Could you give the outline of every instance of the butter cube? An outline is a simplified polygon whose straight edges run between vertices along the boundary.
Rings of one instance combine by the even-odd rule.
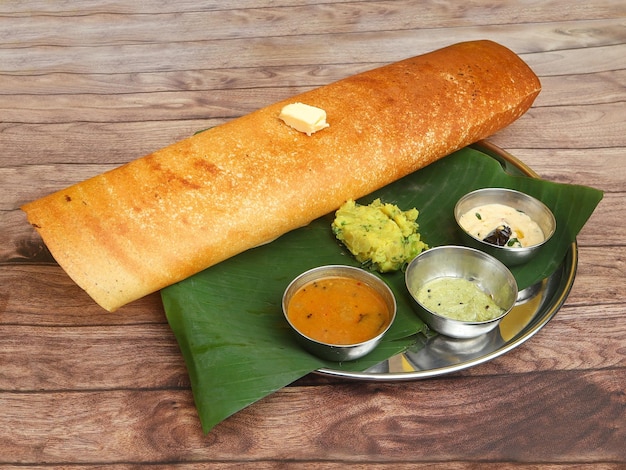
[[[287,105],[283,107],[279,116],[286,124],[300,132],[305,133],[309,136],[316,132],[330,126],[326,121],[326,112],[322,109],[298,102]]]

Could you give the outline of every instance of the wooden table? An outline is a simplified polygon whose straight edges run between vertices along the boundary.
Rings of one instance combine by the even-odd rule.
[[[307,1],[273,2],[258,0],[154,2],[48,2],[31,0],[0,2],[0,467],[113,468],[147,465],[202,469],[214,464],[225,468],[330,467],[353,464],[362,468],[501,468],[505,465],[560,468],[598,464],[611,469],[626,464],[626,245],[624,236],[626,173],[626,3],[620,0],[517,2]],[[201,129],[217,125],[277,100],[345,76],[460,41],[490,38],[518,52],[542,79],[543,91],[530,112],[491,139],[549,180],[593,186],[606,192],[603,200],[579,236],[579,266],[574,288],[556,317],[530,341],[498,359],[452,375],[421,381],[397,383],[350,382],[311,375],[239,412],[203,436],[194,406],[186,368],[157,293],[109,314],[102,310],[54,263],[18,207],[28,201],[141,156]]]

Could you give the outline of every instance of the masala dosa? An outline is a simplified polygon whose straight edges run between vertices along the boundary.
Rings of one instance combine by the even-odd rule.
[[[110,311],[301,226],[338,208],[345,201],[363,196],[469,144],[485,138],[519,118],[530,107],[540,90],[539,79],[513,51],[488,40],[461,43],[353,76],[287,99],[183,140],[127,164],[22,206],[60,267],[102,307]],[[284,105],[297,101],[326,110],[329,127],[309,136],[286,125],[278,117]]]

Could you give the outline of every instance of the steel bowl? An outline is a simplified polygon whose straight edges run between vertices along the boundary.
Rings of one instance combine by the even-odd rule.
[[[460,198],[454,209],[454,216],[463,238],[463,243],[492,255],[508,266],[513,266],[522,264],[534,257],[553,235],[556,229],[556,220],[550,209],[538,199],[519,191],[502,188],[486,188],[473,191]],[[544,235],[544,240],[540,243],[525,247],[512,247],[495,245],[475,237],[467,232],[459,222],[462,215],[479,206],[496,203],[502,204],[523,212],[539,225]]]
[[[406,286],[413,299],[415,310],[422,320],[433,330],[444,335],[456,338],[473,338],[486,333],[497,327],[502,319],[509,313],[515,304],[518,293],[516,280],[508,268],[502,263],[493,257],[477,249],[460,246],[440,246],[424,251],[410,262],[405,273]],[[464,321],[450,318],[429,309],[417,300],[417,293],[423,285],[437,278],[463,278],[473,282],[484,292],[492,297],[496,304],[505,311],[496,318],[484,321]]]
[[[297,276],[287,287],[282,297],[282,307],[285,318],[294,332],[299,343],[309,352],[324,359],[334,361],[351,361],[364,356],[373,350],[380,342],[395,319],[396,313],[396,301],[393,293],[385,282],[372,273],[356,267],[341,265],[328,265],[311,269]],[[384,330],[374,337],[363,342],[352,344],[334,344],[322,342],[307,336],[298,330],[291,322],[288,315],[288,306],[293,295],[303,286],[312,281],[329,277],[346,277],[359,280],[374,289],[384,299],[390,314],[390,321]]]

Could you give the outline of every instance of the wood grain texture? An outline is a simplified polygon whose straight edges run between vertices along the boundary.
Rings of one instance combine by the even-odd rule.
[[[19,455],[22,463],[89,463],[101,458],[109,462],[149,462],[155,460],[174,461],[184,454],[189,460],[214,461],[244,460],[252,452],[258,460],[296,460],[356,462],[410,462],[415,460],[518,461],[570,462],[578,455],[583,462],[623,460],[626,456],[623,445],[626,435],[620,419],[625,401],[620,385],[626,378],[623,369],[598,372],[540,372],[514,377],[504,374],[479,378],[465,377],[461,388],[458,379],[442,379],[400,384],[337,384],[312,387],[288,387],[225,421],[205,438],[201,435],[188,390],[125,390],[30,393],[27,405],[21,395],[4,391],[0,397],[5,412],[0,417],[1,428],[15,430],[3,443],[7,455]],[[132,434],[139,440],[132,446],[125,445],[124,434]],[[285,425],[284,409],[291,410],[288,419],[301,425]],[[529,407],[529,397],[534,397],[536,405]],[[459,420],[467,425],[461,430],[457,428]],[[64,431],[50,434],[52,426]]]
[[[48,2],[31,0],[0,2],[0,467],[9,469],[184,468],[316,468],[473,469],[477,468],[616,469],[626,466],[626,292],[626,245],[621,228],[626,217],[626,136],[623,111],[626,98],[626,3],[616,0],[520,2],[451,2],[295,0],[104,2],[92,0]],[[283,98],[359,72],[460,41],[484,38],[495,39],[520,54],[540,77],[544,89],[527,115],[490,139],[550,181],[593,186],[606,192],[604,198],[578,238],[579,260],[576,281],[563,307],[547,326],[520,347],[492,361],[449,376],[413,382],[365,384],[312,374],[225,420],[206,436],[201,432],[184,363],[157,293],[107,315],[60,270],[18,208],[21,204],[130,161],[205,128],[215,126]]]

